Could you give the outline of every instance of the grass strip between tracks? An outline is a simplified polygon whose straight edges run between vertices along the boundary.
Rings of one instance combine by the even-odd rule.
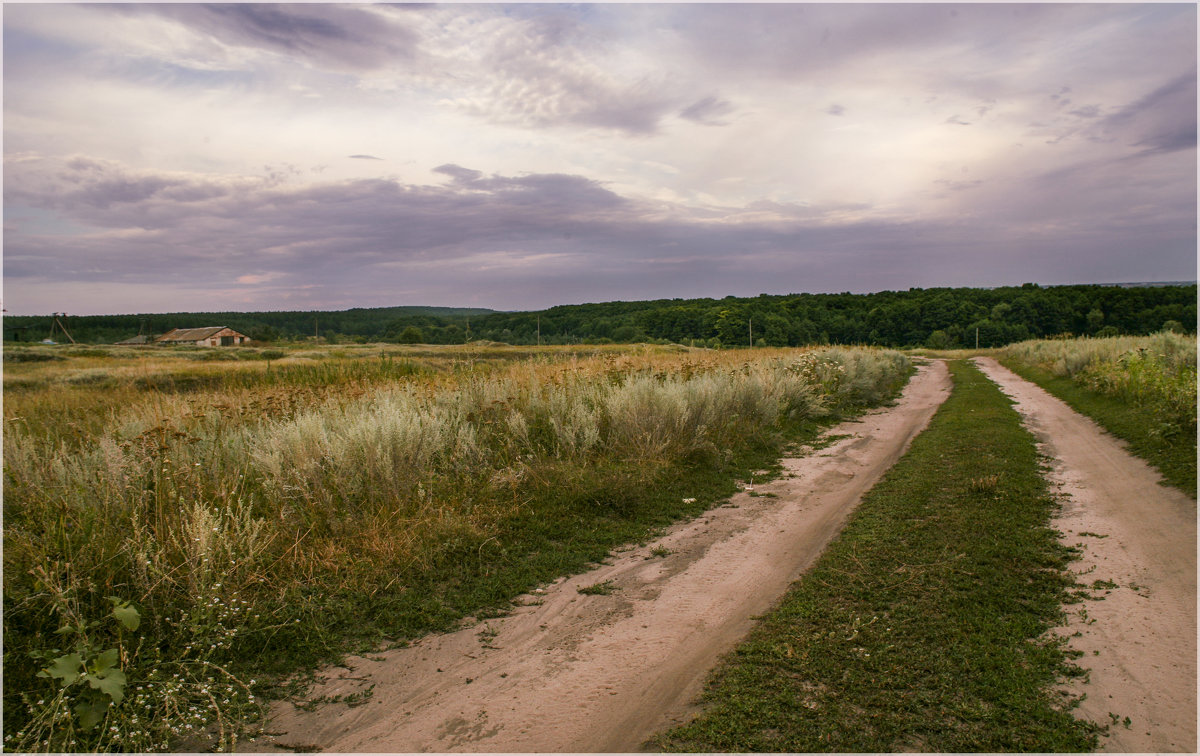
[[[1047,632],[1060,622],[1075,579],[1066,568],[1073,554],[1058,542],[1049,521],[1056,507],[1043,478],[1033,436],[1023,429],[1010,401],[972,365],[953,361],[954,392],[907,453],[868,495],[821,559],[714,674],[705,693],[705,712],[689,724],[658,736],[656,745],[671,751],[777,752],[1012,751],[1076,751],[1094,748],[1099,728],[1071,716],[1072,700],[1053,689],[1060,678],[1080,674],[1063,642]]]
[[[1161,433],[1159,424],[1149,421],[1146,408],[1117,398],[1106,396],[1091,390],[1068,377],[1059,377],[1044,369],[1026,364],[1014,359],[1001,359],[1002,364],[1025,379],[1035,383],[1070,406],[1074,410],[1089,417],[1110,433],[1128,442],[1130,451],[1158,469],[1166,482],[1194,499],[1197,495],[1197,475],[1196,436],[1190,432],[1167,436]]]

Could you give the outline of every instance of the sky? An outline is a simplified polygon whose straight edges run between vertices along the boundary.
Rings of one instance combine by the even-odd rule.
[[[971,286],[1195,280],[1197,260],[1197,7],[1193,4],[408,4],[6,4],[3,9],[3,309],[12,314],[283,310],[420,305],[526,310],[583,302]]]

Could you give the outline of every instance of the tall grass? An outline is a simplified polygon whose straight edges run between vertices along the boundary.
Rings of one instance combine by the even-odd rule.
[[[1007,346],[998,351],[1001,357],[1043,369],[1058,377],[1066,377],[1093,391],[1147,409],[1149,421],[1156,425],[1159,433],[1169,436],[1181,433],[1195,437],[1197,408],[1197,344],[1195,336],[1163,332],[1151,336],[1032,341]]]
[[[251,704],[252,684],[242,679],[267,663],[254,656],[324,636],[335,594],[367,614],[390,601],[407,601],[433,620],[454,612],[431,586],[456,581],[465,548],[485,577],[484,548],[501,533],[517,548],[512,526],[532,511],[564,522],[618,516],[667,470],[718,464],[736,450],[775,439],[783,427],[880,402],[903,383],[908,361],[897,353],[844,349],[726,353],[610,350],[589,356],[549,350],[520,362],[464,360],[461,352],[419,369],[317,355],[312,365],[247,372],[240,361],[202,365],[213,378],[186,391],[163,391],[163,372],[147,371],[101,395],[89,381],[60,382],[50,373],[43,389],[26,388],[5,398],[5,745],[14,750],[164,749],[206,721],[221,720]],[[110,680],[103,689],[140,694],[98,697],[87,659],[101,660],[119,657],[124,689]],[[131,602],[141,620],[136,639],[113,620],[115,602]],[[87,728],[81,701],[103,719]],[[55,635],[66,626],[86,628],[74,635]],[[80,676],[62,671],[82,658]],[[60,416],[69,407],[81,423]]]
[[[1041,386],[1128,443],[1130,450],[1159,469],[1166,482],[1192,497],[1196,497],[1197,386],[1196,337],[1165,332],[1151,336],[1026,342],[1003,348],[996,354],[1005,365]]]

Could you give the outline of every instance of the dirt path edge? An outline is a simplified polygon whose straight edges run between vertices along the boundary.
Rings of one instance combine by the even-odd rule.
[[[1071,620],[1063,632],[1083,655],[1076,663],[1089,670],[1088,681],[1070,685],[1071,692],[1086,695],[1077,712],[1082,718],[1112,726],[1100,749],[1111,752],[1197,752],[1197,655],[1196,504],[1187,495],[1161,484],[1161,476],[1153,467],[1128,452],[1123,443],[1052,395],[989,358],[975,358],[976,365],[1010,397],[1051,463],[1047,476],[1064,503],[1054,523],[1065,544],[1081,548],[1081,559],[1073,565],[1081,583],[1098,586],[1093,599],[1067,607]]]
[[[950,393],[951,381],[944,362],[922,364],[896,403],[826,431],[836,441],[826,448],[784,462],[785,476],[734,496],[729,503],[670,530],[654,542],[617,551],[609,564],[531,592],[511,615],[420,640],[407,648],[347,660],[345,666],[328,669],[308,696],[344,701],[372,690],[365,702],[328,704],[311,713],[284,701],[273,705],[266,730],[272,734],[241,750],[318,750],[348,752],[625,752],[637,749],[656,732],[688,719],[708,672],[818,557],[865,493],[904,452]],[[578,589],[606,583],[612,591],[602,595],[581,594]]]

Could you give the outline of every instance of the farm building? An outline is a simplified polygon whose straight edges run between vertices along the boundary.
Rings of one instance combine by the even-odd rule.
[[[201,328],[175,329],[155,339],[155,343],[162,344],[191,344],[199,346],[224,346],[239,345],[249,341],[249,337],[223,326]]]

